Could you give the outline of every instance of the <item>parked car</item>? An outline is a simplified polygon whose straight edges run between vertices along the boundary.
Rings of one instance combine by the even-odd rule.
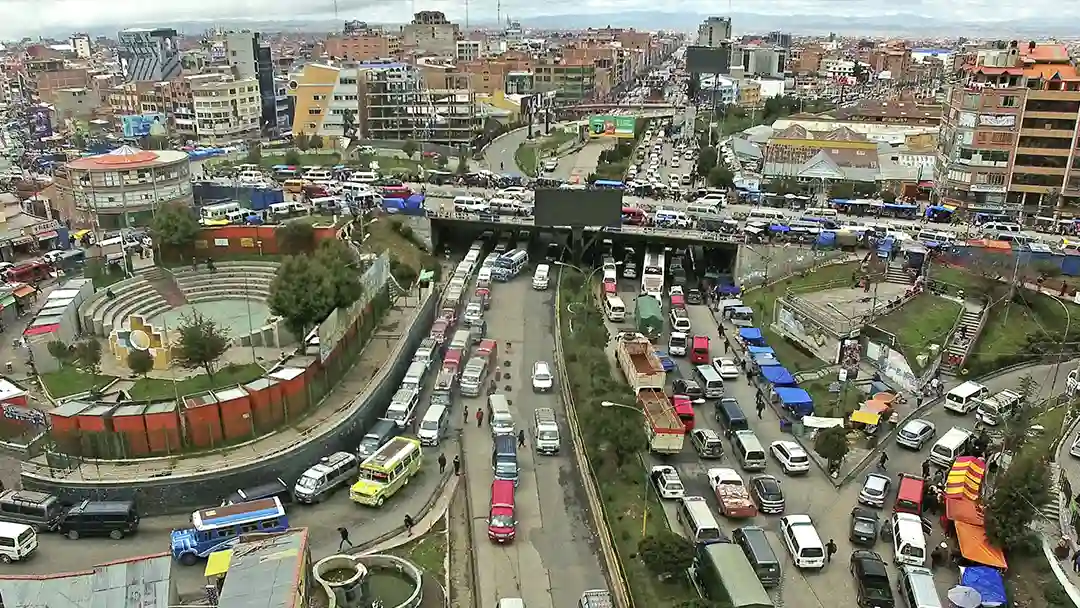
[[[881,556],[875,552],[867,550],[857,550],[852,553],[850,560],[850,568],[852,576],[856,579],[857,605],[861,608],[893,608],[895,604],[885,563]]]
[[[780,514],[784,512],[786,501],[779,480],[771,475],[756,475],[750,478],[749,487],[751,495],[758,507],[759,512],[769,514]]]
[[[786,475],[796,475],[808,473],[810,466],[809,456],[799,444],[793,441],[780,440],[770,443],[770,451],[780,464]]]
[[[673,381],[672,390],[674,394],[680,394],[689,397],[695,404],[705,403],[704,391],[700,385],[695,380],[679,378]]]
[[[662,499],[681,499],[685,494],[685,489],[680,477],[674,467],[667,465],[658,465],[653,467],[650,472],[650,478],[658,495]]]
[[[932,422],[922,419],[914,419],[904,424],[897,434],[896,439],[898,445],[915,450],[920,450],[930,441],[936,436],[936,426]]]
[[[880,527],[880,520],[878,514],[874,511],[861,506],[857,506],[852,509],[849,533],[849,540],[854,544],[871,547],[876,543]]]
[[[714,430],[700,427],[696,427],[690,433],[690,441],[700,458],[705,459],[718,459],[723,457],[723,443],[720,437]]]
[[[891,479],[887,476],[876,473],[871,473],[866,476],[858,497],[858,503],[872,507],[883,508],[888,497],[891,484]]]
[[[739,366],[735,363],[734,359],[721,357],[723,358],[714,358],[712,364],[715,369],[722,379],[727,380],[739,379],[741,372]]]

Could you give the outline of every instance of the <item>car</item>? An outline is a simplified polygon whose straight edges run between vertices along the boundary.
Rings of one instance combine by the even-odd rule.
[[[915,419],[905,423],[901,428],[897,434],[896,439],[897,444],[904,447],[915,450],[920,450],[930,441],[936,436],[936,427],[934,423],[923,419]]]
[[[548,160],[543,162],[543,170],[546,172],[552,172],[557,170],[558,166],[558,160]]]
[[[891,486],[891,479],[884,475],[876,473],[870,473],[866,476],[858,497],[858,502],[864,505],[881,508],[883,507],[889,495],[889,491]]]
[[[705,402],[704,391],[700,385],[695,380],[679,378],[673,381],[672,390],[674,394],[679,394],[684,395],[691,399],[693,403],[700,404]]]
[[[690,431],[690,442],[701,459],[720,459],[723,455],[723,443],[717,432],[707,428],[697,427]]]
[[[714,358],[712,364],[717,373],[725,380],[737,379],[741,375],[739,366],[735,363],[734,359],[724,357],[720,358]]]
[[[849,540],[854,544],[872,547],[876,543],[880,528],[880,519],[878,515],[875,511],[859,506],[852,508],[849,535]]]
[[[685,488],[675,468],[669,465],[658,465],[651,468],[650,475],[650,479],[658,495],[662,499],[682,499],[685,495]]]
[[[895,604],[885,562],[879,554],[868,550],[860,549],[852,552],[850,560],[850,569],[852,576],[856,579],[857,605],[861,608],[893,608]]]
[[[684,295],[683,287],[680,285],[673,285],[669,291],[669,296],[678,295]]]
[[[484,213],[490,211],[490,206],[488,202],[481,199],[473,199],[469,198],[460,202],[454,202],[455,211],[471,213]]]
[[[770,451],[780,464],[786,475],[794,475],[809,473],[810,464],[809,457],[805,450],[797,443],[793,441],[780,440],[770,443]]]
[[[538,361],[534,363],[532,374],[532,385],[534,392],[548,392],[553,388],[554,380],[548,363],[544,361]]]
[[[654,352],[660,361],[665,373],[669,373],[676,369],[676,364],[667,352],[663,350],[655,350]]]
[[[759,512],[769,514],[783,514],[785,507],[785,499],[780,482],[777,478],[771,475],[764,474],[754,476],[750,478],[749,486],[750,494],[758,506]]]

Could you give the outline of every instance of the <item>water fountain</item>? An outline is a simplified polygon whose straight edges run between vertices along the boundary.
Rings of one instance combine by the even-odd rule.
[[[315,563],[313,570],[314,577],[327,593],[328,608],[418,608],[423,600],[422,587],[422,571],[409,561],[392,555],[368,555],[360,556],[340,554],[327,557]]]

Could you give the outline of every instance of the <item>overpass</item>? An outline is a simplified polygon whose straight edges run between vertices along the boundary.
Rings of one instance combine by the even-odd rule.
[[[591,111],[612,110],[626,109],[645,110],[659,109],[670,110],[677,110],[676,106],[669,103],[647,103],[625,104],[603,103],[595,103],[591,104],[580,104],[566,107],[567,109],[576,110],[587,110]]]

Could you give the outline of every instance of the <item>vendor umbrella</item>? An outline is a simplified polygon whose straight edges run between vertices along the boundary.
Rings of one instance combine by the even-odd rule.
[[[979,608],[982,603],[982,598],[980,593],[974,588],[965,586],[956,586],[948,591],[947,596],[950,602],[957,608]]]

